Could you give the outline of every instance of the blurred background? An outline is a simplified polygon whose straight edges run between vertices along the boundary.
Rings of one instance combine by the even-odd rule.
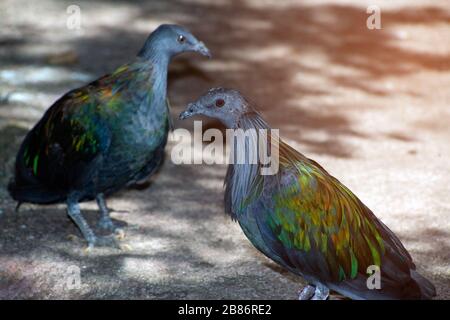
[[[319,163],[356,193],[400,238],[412,255],[419,270],[435,284],[440,299],[450,299],[450,2],[446,0],[351,1],[347,0],[185,0],[169,1],[1,0],[0,5],[0,298],[90,298],[295,299],[304,282],[280,268],[257,252],[246,239],[239,227],[222,212],[224,165],[174,165],[168,157],[161,171],[145,190],[126,190],[113,196],[108,202],[115,220],[126,222],[128,250],[98,249],[88,254],[84,252],[85,243],[65,213],[65,206],[43,206],[24,205],[17,214],[6,190],[6,184],[12,174],[15,154],[25,134],[56,99],[66,92],[111,71],[133,58],[151,31],[162,23],[176,23],[186,26],[211,49],[214,57],[210,61],[192,54],[176,58],[170,67],[169,92],[175,126],[192,129],[192,121],[178,121],[177,116],[185,105],[214,85],[237,88],[254,103],[273,127],[294,147]],[[381,11],[381,29],[368,30],[368,5],[378,5]],[[81,288],[71,290],[64,285],[71,266],[81,269]],[[71,4],[80,8],[80,29],[68,27]],[[94,202],[81,205],[90,224],[94,225],[98,215]]]

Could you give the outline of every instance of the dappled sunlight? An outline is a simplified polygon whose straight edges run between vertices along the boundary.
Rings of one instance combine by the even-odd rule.
[[[132,59],[152,30],[161,23],[182,23],[211,49],[213,60],[189,54],[175,58],[169,70],[168,92],[175,128],[184,128],[185,139],[193,132],[193,121],[177,119],[180,112],[209,88],[220,86],[238,88],[291,146],[315,160],[346,185],[396,233],[411,253],[419,269],[436,284],[439,298],[449,298],[450,207],[446,201],[449,193],[450,124],[450,10],[445,1],[377,0],[381,8],[382,30],[368,30],[366,8],[374,1],[296,0],[269,0],[221,1],[201,0],[148,1],[78,0],[82,14],[82,29],[73,31],[66,27],[67,7],[72,1],[46,0],[32,2],[21,0],[3,0],[0,8],[0,265],[12,264],[33,272],[24,278],[23,286],[14,286],[15,270],[8,268],[4,280],[0,269],[0,297],[27,298],[263,298],[295,299],[302,282],[300,278],[288,274],[257,252],[243,235],[241,228],[223,212],[223,180],[226,170],[225,164],[173,164],[170,153],[178,142],[170,136],[164,165],[148,183],[121,191],[107,199],[113,220],[125,228],[128,250],[100,248],[88,253],[80,233],[66,215],[65,205],[39,206],[25,204],[17,214],[5,187],[13,171],[14,157],[24,136],[53,102],[66,92],[110,72]],[[78,291],[68,291],[54,284],[71,264],[81,268],[82,286]],[[95,228],[99,215],[95,202],[86,202],[81,207],[89,224]],[[205,144],[182,143],[199,163]],[[225,129],[218,122],[198,117],[203,121],[203,132],[210,128]],[[53,272],[49,269],[53,262],[57,266]]]
[[[42,68],[14,68],[14,70],[9,70],[5,69],[0,72],[0,81],[10,85],[32,85],[38,83],[44,83],[49,85],[64,81],[76,81],[85,82],[91,80],[93,77],[85,73],[71,72],[64,68],[52,67],[44,67]]]

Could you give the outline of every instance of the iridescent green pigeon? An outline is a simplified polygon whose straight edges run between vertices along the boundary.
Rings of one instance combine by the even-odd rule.
[[[91,83],[67,93],[54,103],[25,138],[16,157],[15,177],[11,181],[8,187],[11,196],[20,203],[25,202],[43,204],[66,202],[69,215],[81,231],[90,246],[115,244],[114,237],[97,237],[81,215],[79,202],[96,199],[101,212],[100,227],[111,230],[115,230],[105,203],[104,197],[126,186],[147,178],[159,167],[162,162],[170,124],[170,114],[168,109],[166,92],[168,67],[171,58],[178,54],[191,51],[210,56],[208,49],[183,27],[175,25],[160,25],[148,38],[135,59]]]
[[[234,164],[229,165],[225,181],[225,211],[239,222],[245,234],[255,247],[268,257],[292,272],[303,277],[309,284],[300,294],[299,299],[327,299],[330,289],[353,299],[429,299],[435,296],[435,288],[430,282],[418,273],[410,255],[392,231],[385,225],[348,189],[317,163],[298,152],[269,132],[268,139],[258,139],[265,136],[261,130],[271,128],[237,91],[218,88],[211,90],[193,103],[180,115],[181,120],[199,113],[220,120],[227,128],[240,129],[252,133],[242,137],[244,142],[235,139]],[[279,169],[271,174],[263,173],[262,156],[252,163],[247,155],[264,145],[258,141],[264,141],[266,150],[279,151]],[[369,278],[368,270],[379,270],[380,282],[379,286]],[[235,159],[245,159],[240,165]],[[245,158],[239,158],[239,154],[245,154]]]

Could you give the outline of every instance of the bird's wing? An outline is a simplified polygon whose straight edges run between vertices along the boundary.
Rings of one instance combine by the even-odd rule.
[[[379,266],[393,277],[400,277],[404,273],[409,279],[409,269],[414,267],[410,256],[395,235],[347,188],[323,169],[320,165],[309,159],[299,157],[293,159],[288,167],[282,168],[277,189],[273,194],[268,215],[261,215],[265,221],[258,221],[262,229],[267,225],[271,232],[264,232],[268,245],[278,246],[276,254],[283,255],[282,259],[291,267],[298,268],[307,274],[313,274],[332,282],[339,282],[345,279],[353,279],[360,275],[367,275],[367,267],[371,265]],[[284,253],[279,252],[280,244]],[[269,233],[276,239],[270,239]]]
[[[120,98],[120,91],[112,93],[113,88],[111,84],[114,77],[107,75],[83,87],[71,91],[67,93],[53,104],[33,129],[29,132],[22,145],[17,157],[16,182],[20,184],[34,183],[38,182],[48,187],[63,188],[83,183],[91,173],[89,169],[96,158],[109,147],[111,137],[108,127],[104,120],[101,105],[108,104],[112,111]]]
[[[62,191],[79,187],[83,189],[88,182],[93,180],[102,160],[110,145],[112,137],[112,127],[117,121],[124,110],[131,105],[141,104],[144,97],[153,97],[149,92],[152,88],[153,78],[153,68],[148,62],[138,59],[132,63],[123,65],[110,74],[102,77],[85,86],[68,92],[52,105],[33,129],[29,132],[21,146],[16,159],[16,173],[11,189],[30,190],[50,189]],[[38,199],[43,202],[48,200]]]
[[[170,115],[171,105],[169,99],[170,98],[166,98],[166,107],[168,111],[167,111],[169,116],[168,117],[169,130],[172,131],[174,130],[174,126],[173,121]]]

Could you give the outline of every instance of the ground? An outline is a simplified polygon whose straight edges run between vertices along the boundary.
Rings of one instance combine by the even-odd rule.
[[[214,58],[210,60],[191,54],[176,58],[170,67],[169,91],[175,127],[192,128],[192,121],[178,121],[177,116],[184,106],[209,88],[220,85],[240,89],[292,146],[317,161],[358,195],[399,237],[411,254],[419,270],[435,284],[439,300],[450,298],[450,170],[450,5],[447,0],[351,1],[278,1],[274,0],[216,1],[194,0],[162,1],[119,1],[3,0],[0,7],[0,298],[70,298],[245,299],[294,299],[304,283],[257,252],[247,240],[238,226],[225,215],[222,202],[225,165],[176,165],[170,160],[171,140],[167,149],[167,161],[147,188],[125,190],[109,198],[108,205],[116,211],[111,215],[126,231],[123,249],[96,249],[87,253],[79,232],[67,217],[64,205],[46,206],[24,205],[18,213],[5,188],[12,173],[15,154],[26,132],[52,103],[66,91],[111,71],[134,56],[151,30],[161,23],[178,23],[186,26],[211,49]],[[368,30],[366,7],[376,3],[381,9],[381,30]],[[81,30],[66,28],[67,7],[73,3],[81,8]],[[82,208],[90,224],[95,225],[98,214],[94,203],[85,203]],[[80,270],[81,284],[75,279]]]

